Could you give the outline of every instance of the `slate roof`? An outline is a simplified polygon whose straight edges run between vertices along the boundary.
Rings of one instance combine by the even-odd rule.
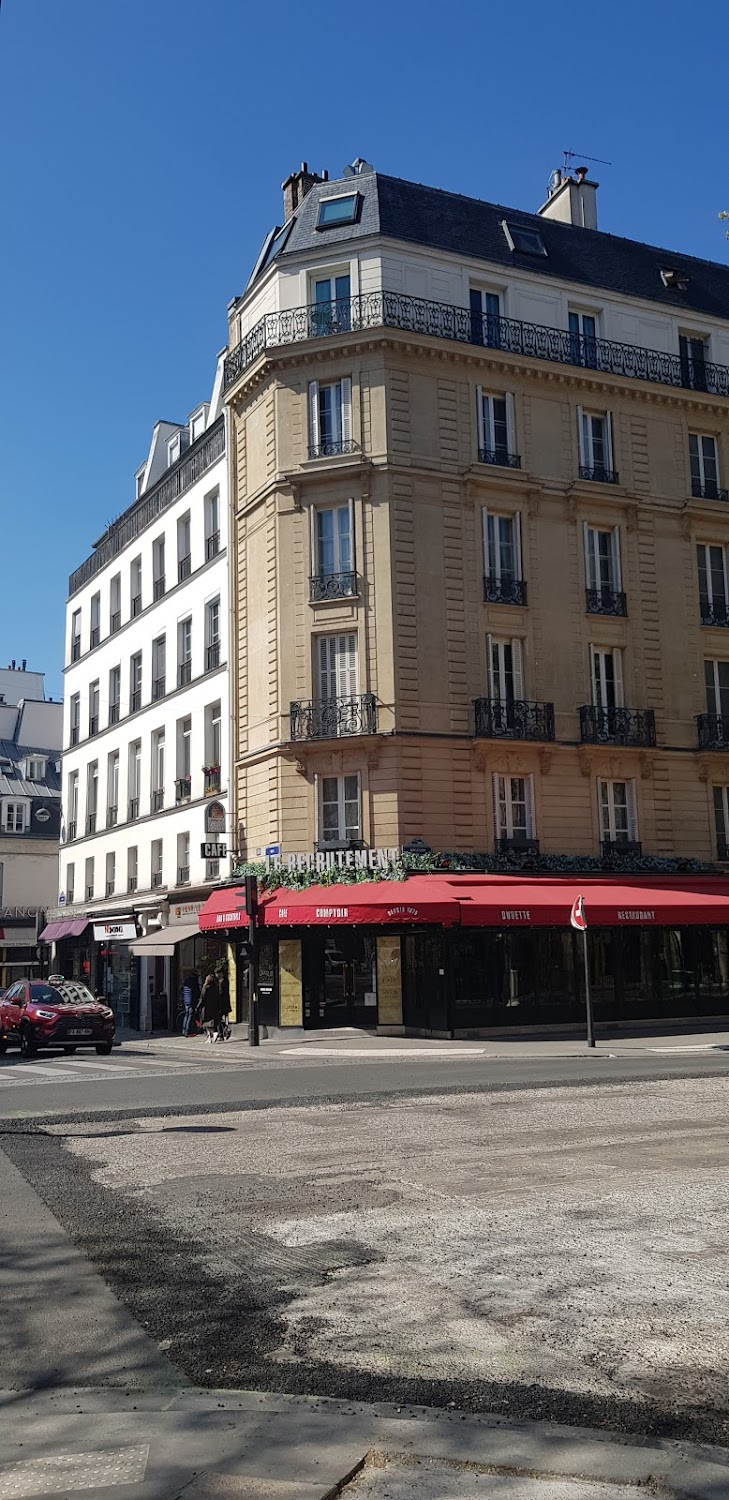
[[[11,740],[0,740],[0,797],[13,796],[58,800],[61,794],[61,782],[60,773],[55,770],[55,763],[61,759],[61,751],[51,751],[42,747],[22,746]],[[28,781],[18,774],[8,773],[1,769],[3,762],[10,761],[16,767],[29,757],[44,758],[46,763],[46,774],[43,781]]]
[[[553,221],[537,215],[372,172],[314,186],[298,208],[290,234],[276,259],[282,261],[303,251],[346,244],[373,234],[482,261],[488,264],[530,272],[661,304],[668,309],[700,312],[714,318],[729,319],[729,266],[605,233]],[[319,201],[353,191],[361,193],[362,203],[358,223],[321,230],[316,229]],[[523,255],[509,249],[501,224],[502,220],[540,230],[548,254],[544,256]],[[660,274],[661,267],[673,267],[688,274],[688,286],[684,292],[664,287]]]

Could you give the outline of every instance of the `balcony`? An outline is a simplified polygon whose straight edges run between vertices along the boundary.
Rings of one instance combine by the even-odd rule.
[[[598,707],[594,705],[586,705],[579,708],[581,739],[583,743],[602,744],[614,744],[642,748],[654,746],[656,742],[655,717],[653,710],[633,710],[623,707]]]
[[[166,692],[166,677],[158,677],[153,680],[153,688],[152,693],[153,701],[158,701],[164,697]]]
[[[185,885],[190,883],[190,869],[189,865],[178,866],[177,875],[177,885]]]
[[[164,574],[154,579],[153,586],[153,598],[155,602],[160,599],[165,595],[166,589],[166,580]]]
[[[696,716],[698,739],[698,749],[703,750],[715,750],[729,751],[729,716],[706,712]]]
[[[353,454],[360,451],[358,444],[352,439],[325,440],[315,445],[310,445],[308,449],[308,457],[312,459],[325,458]]]
[[[191,555],[189,553],[179,559],[178,568],[178,581],[182,582],[189,578],[191,574]]]
[[[100,642],[100,627],[96,626],[91,629],[90,634],[90,650],[96,648]]]
[[[68,842],[71,842],[75,840],[77,836],[77,822],[75,819],[68,822],[67,837]]]
[[[374,734],[377,729],[377,712],[374,694],[366,693],[361,695],[290,703],[290,740],[327,739],[353,735]]]
[[[516,854],[537,857],[540,849],[539,840],[525,834],[521,835],[515,833],[514,837],[500,837],[497,842],[497,852],[504,855]]]
[[[120,717],[120,705],[118,701],[110,703],[109,710],[109,723],[110,725],[118,722]]]
[[[729,610],[725,601],[710,602],[706,599],[700,599],[700,616],[702,625],[723,627],[729,627]]]
[[[484,589],[484,601],[488,603],[527,606],[527,584],[523,579],[503,577],[495,578],[484,577],[483,581]]]
[[[475,736],[481,738],[501,738],[532,741],[551,741],[555,738],[554,703],[519,700],[505,701],[489,698],[479,698],[474,701],[475,717]]]
[[[516,469],[521,469],[521,456],[507,451],[505,448],[479,448],[478,458],[480,463],[501,467]]]
[[[131,614],[132,618],[137,617],[142,611],[142,599],[141,594],[137,594],[131,598]]]
[[[187,685],[191,682],[191,672],[192,664],[190,659],[179,664],[178,669],[177,678],[178,688]]]
[[[175,782],[175,798],[177,804],[191,799],[191,779],[190,775],[177,778]]]
[[[118,808],[117,804],[112,804],[107,807],[106,818],[106,827],[111,828],[117,826],[118,816]]]
[[[204,795],[211,795],[219,793],[221,789],[221,779],[220,766],[210,766],[208,767],[203,767],[204,781]]]
[[[584,480],[606,484],[618,485],[619,481],[619,477],[618,472],[607,468],[603,465],[599,465],[589,466],[580,464],[579,469],[579,477]]]
[[[216,531],[207,537],[205,546],[206,552],[206,560],[208,561],[217,556],[220,550],[220,531]]]
[[[625,593],[608,587],[586,588],[586,613],[617,617],[623,617],[627,615],[627,602]]]
[[[114,611],[110,617],[110,634],[112,635],[118,632],[121,627],[121,611]]]
[[[86,836],[90,836],[96,834],[96,828],[97,816],[95,812],[87,814],[85,826],[85,832]]]
[[[498,349],[504,353],[569,366],[579,365],[616,376],[685,389],[701,389],[718,396],[729,396],[729,367],[622,342],[574,334],[568,330],[493,316],[474,316],[469,308],[386,290],[377,290],[337,302],[337,321],[322,328],[323,308],[313,304],[265,315],[225,359],[224,385],[227,390],[268,350],[278,349],[331,333],[390,328],[452,342]]]
[[[358,578],[354,571],[335,573],[325,573],[310,577],[309,581],[310,595],[310,603],[317,603],[349,598],[355,598],[359,596]]]
[[[642,845],[640,841],[617,838],[613,839],[608,838],[601,841],[601,849],[602,857],[606,860],[620,860],[627,857],[639,858],[642,854]]]
[[[220,642],[216,641],[207,646],[206,651],[206,671],[216,670],[220,665]]]
[[[164,788],[154,788],[151,794],[151,812],[154,813],[163,809],[164,805]]]
[[[693,498],[710,499],[726,502],[729,498],[729,493],[726,488],[719,487],[715,481],[708,480],[703,482],[697,478],[692,478],[691,485],[691,493]]]
[[[131,797],[128,802],[128,808],[127,821],[134,821],[138,819],[139,815],[139,797]]]
[[[138,879],[136,875],[129,875],[127,882],[127,893],[133,893],[137,891]]]
[[[98,733],[99,727],[99,719],[98,714],[90,715],[88,727],[88,738],[95,737]]]

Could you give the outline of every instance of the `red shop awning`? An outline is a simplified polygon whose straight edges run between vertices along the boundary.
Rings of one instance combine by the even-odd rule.
[[[662,880],[649,877],[557,878],[544,877],[525,881],[517,877],[465,877],[449,882],[459,901],[461,925],[471,927],[494,926],[568,926],[571,907],[577,895],[582,894],[588,926],[729,926],[729,880],[703,877],[667,877]]]
[[[39,941],[46,943],[57,941],[63,938],[78,937],[83,933],[88,925],[88,919],[84,918],[58,920],[47,924],[39,936]]]
[[[304,890],[278,889],[259,900],[259,919],[265,926],[335,925],[404,925],[422,923],[456,925],[459,921],[459,903],[449,882],[437,876],[412,876],[403,882],[392,881],[364,882],[326,886],[313,885]]]
[[[200,911],[198,920],[200,931],[221,931],[248,925],[249,919],[246,903],[246,893],[245,886],[223,888],[213,891]]]

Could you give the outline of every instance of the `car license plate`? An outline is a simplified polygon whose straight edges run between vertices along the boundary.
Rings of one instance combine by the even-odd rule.
[[[92,1030],[91,1026],[86,1028],[69,1028],[67,1032],[67,1036],[75,1037],[88,1036],[92,1035]]]

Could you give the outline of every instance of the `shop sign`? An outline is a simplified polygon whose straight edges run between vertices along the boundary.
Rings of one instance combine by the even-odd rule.
[[[93,935],[96,942],[120,941],[124,942],[133,941],[137,936],[136,922],[127,920],[102,922],[93,924]]]
[[[501,916],[503,922],[520,922],[529,923],[531,920],[531,909],[502,909]]]
[[[205,902],[201,900],[174,904],[170,906],[168,919],[169,925],[173,925],[177,923],[189,923],[198,916]]]
[[[650,922],[655,920],[655,910],[629,910],[617,910],[617,917],[618,921],[625,921]]]
[[[380,849],[333,850],[308,853],[297,853],[284,856],[278,854],[266,857],[267,869],[283,868],[293,872],[302,872],[309,871],[317,873],[332,869],[378,870],[388,871],[400,858],[400,848],[384,848]]]
[[[205,826],[207,832],[214,833],[225,833],[226,817],[225,809],[221,803],[214,802],[209,804],[206,810],[205,821]]]
[[[39,909],[34,906],[15,906],[11,905],[0,909],[0,922],[5,924],[22,923],[33,920],[37,917]]]
[[[225,844],[214,842],[203,842],[201,845],[201,857],[208,859],[225,858],[227,855],[227,848]]]

